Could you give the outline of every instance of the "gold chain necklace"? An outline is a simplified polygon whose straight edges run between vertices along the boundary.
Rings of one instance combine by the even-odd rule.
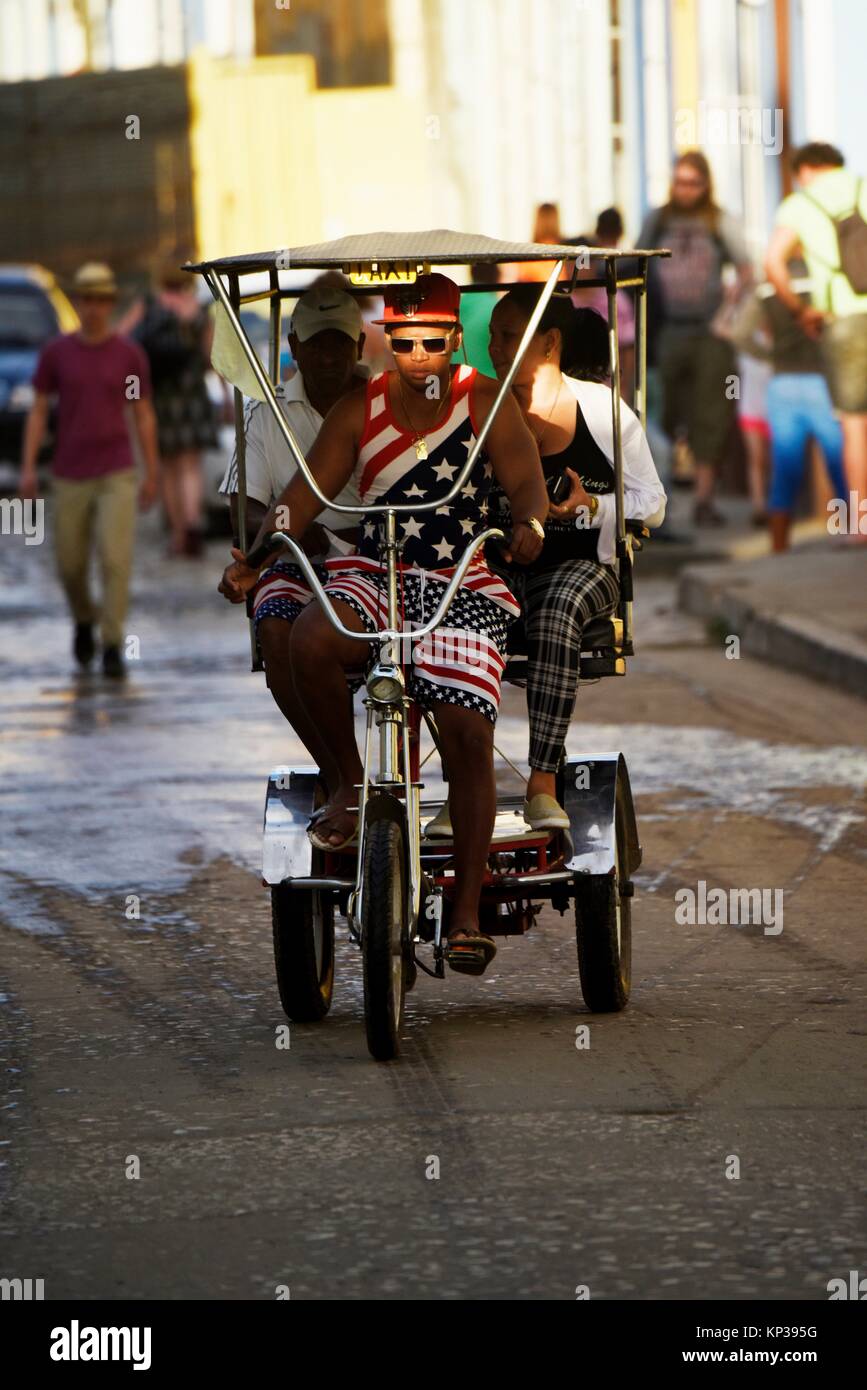
[[[562,391],[563,378],[561,373],[560,383],[551,408],[546,418],[540,435],[536,436],[535,431],[531,430],[536,440],[540,455],[541,457],[541,446],[546,432],[552,416],[557,405]]]
[[[412,421],[404,395],[402,380],[398,374],[398,385],[401,404],[412,434],[417,459],[421,461],[428,457],[428,450],[424,434],[418,431]],[[452,387],[452,376],[450,371],[449,376],[449,383],[441,404],[427,432],[433,432],[442,409],[448,402]]]

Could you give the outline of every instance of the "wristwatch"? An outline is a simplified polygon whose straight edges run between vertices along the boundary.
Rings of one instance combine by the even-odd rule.
[[[589,512],[591,519],[595,518],[599,508],[599,501],[598,496],[590,495],[588,498],[587,508]]]
[[[523,519],[515,524],[524,524],[529,526],[541,540],[545,541],[545,531],[543,526],[539,519],[534,516],[530,516]]]

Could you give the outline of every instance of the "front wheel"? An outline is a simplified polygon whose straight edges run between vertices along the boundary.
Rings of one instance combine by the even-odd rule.
[[[331,1005],[334,979],[334,909],[330,894],[316,889],[293,889],[284,883],[272,887],[272,917],[275,963],[279,994],[284,1011],[291,1020],[298,1022],[315,1022],[325,1017]]]
[[[620,1012],[628,1002],[631,984],[631,886],[626,875],[626,832],[625,813],[618,799],[616,811],[615,865],[613,873],[602,875],[577,875],[575,909],[577,950],[582,993],[587,1006],[593,1013]]]
[[[365,837],[365,852],[361,930],[362,942],[365,1019],[368,1049],[375,1060],[390,1060],[398,1055],[408,966],[407,935],[404,929],[406,910],[406,864],[403,835],[397,822],[383,819],[371,822]]]

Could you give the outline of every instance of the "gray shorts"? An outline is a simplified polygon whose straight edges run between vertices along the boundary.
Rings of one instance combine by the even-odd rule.
[[[736,400],[727,387],[736,370],[734,350],[729,342],[717,337],[706,328],[667,323],[661,332],[659,343],[659,366],[664,398],[664,429],[672,440],[683,431],[697,461],[719,465],[725,454],[736,410]]]
[[[867,413],[867,312],[828,320],[824,328],[821,341],[827,379],[832,401],[838,411],[856,414]]]

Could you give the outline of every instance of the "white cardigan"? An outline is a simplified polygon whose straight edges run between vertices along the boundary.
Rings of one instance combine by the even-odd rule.
[[[645,433],[635,413],[625,402],[621,402],[621,424],[625,518],[638,518],[650,527],[660,526],[665,514],[666,495],[656,470]],[[605,384],[578,379],[564,375],[563,382],[577,401],[593,440],[613,466],[614,454],[611,389]],[[608,564],[615,560],[616,522],[615,496],[611,494],[598,494],[599,507],[589,526],[600,530],[597,551],[599,563]]]

